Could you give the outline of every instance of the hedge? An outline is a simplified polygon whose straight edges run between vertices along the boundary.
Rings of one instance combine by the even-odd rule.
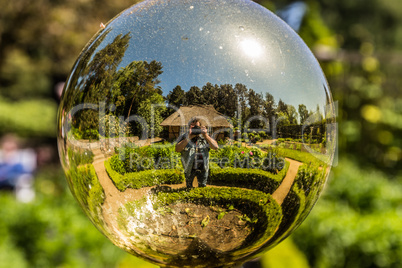
[[[105,196],[104,190],[101,185],[99,181],[94,168],[92,164],[87,164],[89,165],[79,166],[79,167],[70,169],[67,173],[67,177],[72,191],[75,197],[82,207],[86,208],[87,213],[89,213],[90,218],[99,226],[103,226],[102,211],[102,206],[104,202]]]
[[[285,157],[304,163],[308,164],[309,163],[313,163],[320,166],[326,165],[323,161],[316,157],[311,153],[298,151],[299,150],[288,149],[284,148],[276,147],[279,154]],[[269,145],[265,146],[261,146],[262,149],[268,150],[273,147]]]
[[[269,172],[258,169],[234,168],[229,167],[225,168],[220,168],[215,165],[211,166],[209,178],[209,184],[213,185],[228,186],[232,186],[242,188],[254,189],[262,191],[268,193],[273,193],[277,189],[284,178],[289,168],[290,163],[286,161],[285,166],[281,171],[276,174],[273,174]]]
[[[202,187],[189,190],[178,189],[167,192],[157,192],[152,200],[153,204],[153,211],[144,211],[143,207],[147,200],[145,197],[143,199],[126,203],[124,209],[120,209],[120,225],[127,226],[127,220],[130,216],[141,217],[136,211],[142,211],[145,217],[147,213],[152,213],[161,207],[176,203],[190,203],[201,204],[207,206],[213,206],[217,205],[223,207],[232,206],[251,218],[256,218],[258,219],[253,227],[253,232],[262,232],[251,236],[254,240],[244,242],[242,250],[231,253],[238,256],[242,254],[246,254],[258,249],[274,235],[282,219],[282,210],[278,203],[273,199],[271,195],[255,190],[232,188]]]
[[[184,174],[182,171],[174,169],[154,170],[147,170],[138,172],[126,173],[123,175],[113,169],[110,164],[110,160],[105,160],[105,166],[106,170],[109,176],[112,180],[117,188],[121,191],[125,191],[127,188],[138,189],[151,186],[163,184],[179,184],[183,183],[185,179]]]
[[[294,183],[291,189],[284,200],[282,204],[282,211],[283,217],[281,222],[275,234],[271,239],[272,242],[276,242],[278,243],[284,239],[293,232],[292,230],[296,229],[301,223],[307,214],[305,214],[305,196],[303,191],[298,188],[296,183]]]

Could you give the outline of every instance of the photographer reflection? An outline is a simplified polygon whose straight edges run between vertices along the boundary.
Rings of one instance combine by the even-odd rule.
[[[209,162],[209,150],[211,149],[218,150],[218,143],[211,137],[208,134],[205,126],[201,126],[201,121],[197,118],[195,118],[189,121],[189,132],[181,136],[175,148],[176,152],[180,152],[185,175],[187,188],[192,188],[195,176],[197,176],[198,186],[201,187],[206,187],[208,178]]]

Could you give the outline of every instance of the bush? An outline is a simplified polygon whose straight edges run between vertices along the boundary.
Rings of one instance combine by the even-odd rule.
[[[259,131],[258,134],[260,137],[264,139],[267,138],[267,133],[264,131]]]
[[[119,155],[114,155],[110,158],[109,162],[112,169],[120,174],[125,174],[126,172],[126,170],[124,166],[124,162],[120,159]]]
[[[26,100],[15,102],[10,101],[0,96],[0,135],[7,133],[14,133],[20,136],[27,137],[54,137],[57,128],[56,125],[57,104],[52,100]],[[4,85],[2,82],[2,90]]]
[[[105,160],[105,167],[108,174],[116,186],[120,191],[124,191],[128,188],[137,189],[144,187],[148,187],[163,184],[179,184],[183,183],[185,179],[184,174],[182,171],[174,169],[152,170],[148,170],[144,171],[121,174],[113,169],[111,165],[110,160]]]
[[[71,165],[77,166],[82,165],[89,164],[93,162],[94,157],[94,153],[90,150],[75,150],[68,148],[67,154]]]
[[[242,188],[256,189],[267,193],[271,193],[278,188],[281,182],[286,175],[287,171],[289,167],[289,162],[286,162],[285,166],[282,171],[275,175],[269,172],[257,169],[237,168],[220,168],[216,166],[211,166],[209,178],[209,184],[213,185],[228,186],[232,186]]]
[[[99,226],[103,226],[102,205],[104,202],[105,196],[104,191],[99,181],[94,168],[90,163],[89,165],[81,166],[74,168],[70,169],[66,174],[68,181],[70,185],[70,188],[78,202],[84,207],[88,208],[87,213],[90,218]]]
[[[306,164],[311,163],[318,166],[323,166],[327,164],[325,163],[318,158],[313,155],[313,154],[306,152],[299,151],[285,148],[277,147],[276,146],[277,152],[277,154],[286,157]],[[271,150],[272,146],[269,145],[261,147],[265,150]]]
[[[298,226],[307,215],[305,215],[305,196],[303,192],[297,186],[297,184],[293,184],[293,185],[282,204],[282,211],[283,217],[281,222],[275,235],[272,239],[274,240],[278,239],[282,240],[286,238],[294,229],[298,227]]]
[[[88,218],[84,215],[83,211],[66,187],[57,188],[53,183],[65,182],[64,174],[55,169],[47,170],[45,175],[42,168],[35,178],[35,184],[37,188],[35,201],[30,203],[20,203],[12,193],[0,192],[0,213],[1,217],[0,226],[0,268],[14,267],[23,268],[27,267],[38,268],[71,267],[93,267],[102,268],[117,267],[121,259],[128,254],[115,246],[103,235],[97,230]]]
[[[158,192],[155,196],[153,204],[153,210],[157,210],[161,207],[169,205],[177,202],[184,203],[190,203],[201,204],[205,206],[214,206],[216,205],[226,207],[232,206],[236,209],[245,212],[250,219],[254,218],[258,219],[254,227],[255,232],[265,232],[256,236],[258,240],[252,243],[254,246],[267,241],[275,232],[282,218],[282,212],[281,208],[272,197],[272,196],[259,191],[234,188],[224,188],[206,187],[204,188],[194,188],[189,191],[180,189],[167,192]],[[142,200],[130,202],[125,205],[126,209],[120,210],[120,219],[124,224],[129,216],[137,213],[135,211],[142,208],[144,203],[148,201],[144,197]],[[250,251],[246,244],[242,246],[244,247],[241,252],[236,252],[236,254],[242,254]]]
[[[269,172],[276,173],[280,171],[284,167],[276,164],[282,162],[277,152],[270,148],[267,153],[256,147],[248,147],[226,146],[222,146],[219,150],[210,152],[210,161],[219,165],[221,168],[226,167],[243,168],[262,169]]]
[[[115,150],[119,157],[123,163],[125,172],[121,173],[122,174],[131,172],[135,172],[156,169],[181,169],[182,167],[180,160],[180,153],[175,152],[175,144],[164,144],[157,147],[155,146],[134,147],[127,145],[123,146]],[[119,169],[115,169],[116,171]]]

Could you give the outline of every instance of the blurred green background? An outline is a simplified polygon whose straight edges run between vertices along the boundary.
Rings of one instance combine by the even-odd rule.
[[[338,163],[333,169],[325,192],[307,219],[291,237],[261,258],[260,265],[265,268],[296,267],[402,267],[402,165],[401,161],[402,119],[401,69],[402,59],[402,6],[399,0],[304,0],[306,11],[298,32],[318,58],[330,84],[334,99],[338,102],[339,150]],[[66,78],[80,51],[100,27],[101,22],[105,23],[118,13],[135,2],[126,0],[72,0],[68,1],[46,0],[0,0],[0,136],[13,132],[20,137],[24,148],[32,148],[39,155],[34,183],[35,199],[30,203],[19,202],[11,191],[0,191],[0,267],[107,267],[134,268],[156,267],[129,255],[114,246],[93,227],[69,192],[58,161],[56,146],[56,114],[60,85]],[[258,1],[274,12],[286,10],[293,1],[278,0]]]

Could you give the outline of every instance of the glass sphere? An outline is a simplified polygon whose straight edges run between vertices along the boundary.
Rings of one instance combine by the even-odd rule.
[[[274,14],[253,2],[245,0],[224,1],[212,0],[156,0],[143,2],[129,8],[101,28],[84,49],[75,64],[64,88],[58,116],[58,143],[61,160],[71,191],[95,226],[117,246],[162,267],[232,267],[257,257],[283,240],[305,219],[322,191],[333,160],[336,136],[333,101],[324,75],[314,56],[296,33]]]

